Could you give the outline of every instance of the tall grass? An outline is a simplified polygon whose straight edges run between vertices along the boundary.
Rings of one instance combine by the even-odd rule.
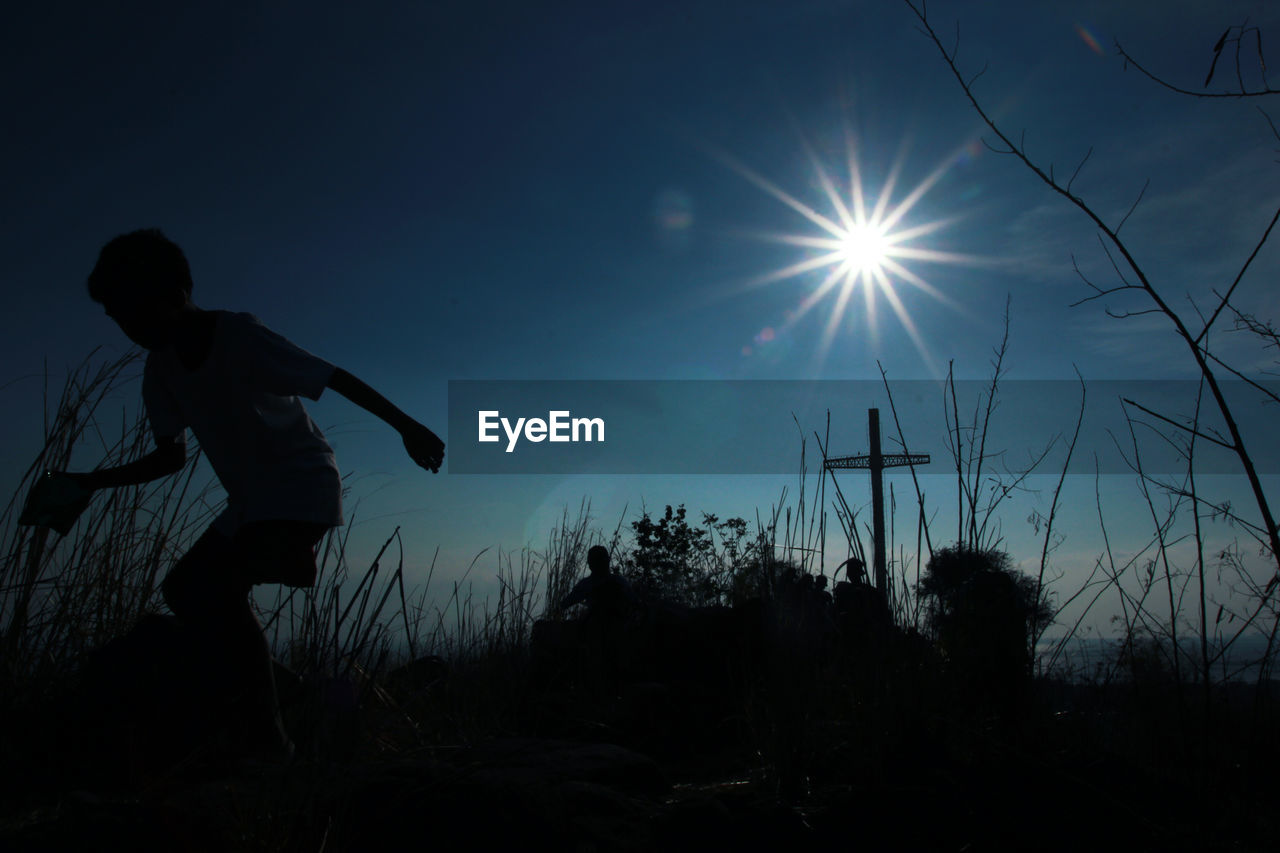
[[[11,702],[65,676],[83,651],[125,631],[143,612],[157,605],[157,578],[218,512],[219,500],[212,482],[202,477],[198,454],[193,454],[180,474],[162,481],[99,493],[68,536],[62,537],[46,529],[21,526],[16,522],[24,499],[42,471],[66,469],[77,444],[94,444],[101,452],[101,466],[120,465],[145,453],[150,435],[145,419],[123,412],[116,424],[107,424],[107,409],[115,391],[127,383],[141,363],[135,354],[112,361],[88,360],[68,376],[46,419],[44,440],[0,517],[0,656],[4,693]]]

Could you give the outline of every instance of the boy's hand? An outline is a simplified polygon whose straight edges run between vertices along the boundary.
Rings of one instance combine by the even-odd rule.
[[[335,368],[328,382],[327,386],[397,429],[402,436],[406,450],[414,461],[421,466],[437,473],[442,462],[444,453],[444,442],[429,429],[406,415],[375,390],[342,368]]]
[[[406,450],[415,463],[437,474],[444,455],[444,442],[432,431],[421,424],[415,422],[401,430],[402,436]]]
[[[60,472],[45,472],[34,484],[19,519],[19,524],[48,527],[65,536],[69,533],[79,516],[89,504],[94,490],[83,485],[84,476]]]

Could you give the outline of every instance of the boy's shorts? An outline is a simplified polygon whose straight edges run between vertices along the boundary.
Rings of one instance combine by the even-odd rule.
[[[232,538],[211,527],[203,533],[165,578],[166,593],[175,588],[218,586],[236,594],[246,593],[254,584],[279,583],[295,587],[309,587],[315,584],[317,573],[315,550],[317,544],[331,527],[317,523],[286,520],[269,520],[244,524]]]

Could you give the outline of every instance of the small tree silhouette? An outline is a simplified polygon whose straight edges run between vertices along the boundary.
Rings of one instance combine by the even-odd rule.
[[[635,547],[623,562],[622,568],[627,577],[647,595],[686,605],[697,606],[720,603],[732,597],[735,589],[743,584],[738,577],[748,572],[750,566],[759,564],[759,544],[747,536],[747,523],[741,518],[720,519],[714,514],[702,513],[703,525],[698,528],[687,523],[685,506],[681,504],[674,508],[668,504],[656,521],[646,512],[631,525],[635,535]]]
[[[940,548],[931,558],[916,589],[925,607],[927,624],[954,674],[974,689],[997,694],[1017,686],[1030,672],[1032,634],[1035,628],[1052,620],[1053,610],[1044,596],[1037,599],[1037,580],[1013,568],[1008,554],[995,548],[982,550],[962,544]]]

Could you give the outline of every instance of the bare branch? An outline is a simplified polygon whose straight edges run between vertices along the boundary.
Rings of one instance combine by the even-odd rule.
[[[1149,415],[1198,437],[1229,450],[1235,451],[1237,447],[1219,439],[1201,432],[1194,428],[1187,426],[1155,412],[1127,398],[1121,398],[1125,404],[1131,405]]]
[[[1120,455],[1133,472],[1150,479],[1142,469],[1138,447],[1134,449],[1134,459],[1130,460],[1126,452],[1112,431],[1108,428],[1107,432]],[[1167,445],[1175,452],[1182,456],[1184,449],[1169,436],[1161,432],[1152,425],[1141,421],[1137,421],[1150,430],[1153,434]],[[1132,436],[1133,430],[1132,425],[1136,421],[1126,409],[1125,413],[1126,421]]]
[[[1093,153],[1093,147],[1091,146],[1086,154],[1074,171],[1066,186],[1067,191],[1071,192],[1072,185],[1079,174]]]
[[[1071,256],[1073,269],[1078,277],[1095,292],[1088,296],[1069,304],[1069,307],[1076,307],[1104,296],[1127,290],[1144,290],[1141,286],[1130,283],[1116,262],[1108,245],[1099,234],[1098,240],[1114,271],[1123,284],[1108,288],[1103,288],[1097,285],[1080,270],[1074,252]],[[1126,312],[1125,316],[1130,316]]]
[[[1158,309],[1154,308],[1135,311],[1113,311],[1106,307],[1104,310],[1108,317],[1115,319],[1125,319],[1152,314],[1164,313]]]
[[[1143,75],[1160,86],[1176,93],[1198,98],[1223,98],[1236,99],[1280,94],[1280,90],[1274,89],[1267,85],[1264,77],[1264,84],[1261,89],[1247,90],[1240,75],[1239,66],[1240,51],[1237,38],[1236,58],[1237,68],[1237,79],[1241,90],[1222,92],[1207,92],[1190,90],[1171,83],[1150,71],[1142,65],[1116,41],[1116,47],[1119,54],[1123,59],[1126,69],[1130,64]],[[1209,73],[1203,85],[1207,86],[1212,78],[1224,40],[1220,38]],[[1262,69],[1265,75],[1265,63],[1262,59],[1259,33],[1259,57]]]
[[[1263,52],[1261,40],[1261,32],[1260,28],[1254,28],[1256,39],[1256,46],[1263,83],[1264,88],[1270,88],[1266,78],[1266,69],[1265,56]]]
[[[1103,294],[1104,290],[1100,287],[1092,282],[1080,269],[1074,252],[1071,252],[1071,258],[1073,270],[1085,285],[1095,291],[1097,295]]]
[[[1235,55],[1235,67],[1237,84],[1241,91],[1245,91],[1245,86],[1240,61],[1240,44],[1246,31],[1242,24],[1240,36],[1233,40],[1236,44]]]
[[[1205,80],[1203,86],[1207,87],[1211,81],[1216,69],[1217,62],[1220,57],[1223,46],[1227,37],[1230,32],[1230,28],[1227,28],[1214,46],[1214,56]]]
[[[1268,322],[1264,322],[1251,315],[1241,311],[1233,306],[1228,306],[1236,316],[1235,327],[1234,331],[1247,331],[1263,339],[1263,349],[1280,349],[1280,332]],[[1277,374],[1273,371],[1259,370],[1264,375],[1273,376]]]
[[[984,64],[983,68],[971,77],[966,85],[972,87],[975,82],[987,71],[989,65]]]
[[[1240,516],[1233,511],[1229,502],[1219,504],[1202,497],[1198,497],[1189,490],[1166,481],[1160,480],[1153,476],[1144,474],[1155,485],[1172,495],[1192,499],[1197,505],[1207,507],[1213,516],[1219,516],[1242,529],[1262,547],[1266,547],[1266,531],[1256,524]]]
[[[1202,322],[1205,320],[1204,315],[1197,302],[1191,294],[1187,294],[1185,297],[1192,309]],[[1216,289],[1213,293],[1217,296]]]
[[[1128,286],[1130,283],[1117,263],[1112,253],[1109,245],[1102,239],[1101,235],[1096,235],[1102,248],[1118,277]],[[1130,285],[1140,290],[1142,288],[1136,285]]]
[[[1280,129],[1278,129],[1275,123],[1267,112],[1260,107],[1257,108],[1267,122],[1272,133],[1280,142]]]
[[[1081,385],[1081,394],[1078,418],[1072,438],[1068,444],[1066,458],[1054,492],[1046,524],[1045,536],[1037,579],[1035,601],[1039,601],[1044,590],[1044,580],[1050,549],[1050,540],[1060,498],[1072,457],[1077,444],[1085,412],[1086,394],[1086,387],[1083,377],[1077,368],[1074,368]],[[1033,621],[1032,630],[1032,643],[1038,642],[1040,634],[1047,628]]]
[[[1116,227],[1115,232],[1118,235],[1124,224],[1136,209],[1143,197],[1150,183],[1149,177],[1144,184],[1142,189],[1128,211]]]
[[[1095,293],[1075,301],[1076,302],[1069,303],[1068,307],[1077,307],[1093,301],[1120,290],[1129,289],[1122,286],[1108,290],[1099,290]]]
[[[1068,200],[1090,219],[1107,237],[1135,274],[1138,280],[1151,297],[1171,318],[1180,327],[1181,323],[1151,286],[1141,268],[1113,229],[1106,224],[1093,209],[1063,186],[1050,179],[1049,175],[1025,154],[1025,147],[1016,146],[987,113],[967,86],[956,64],[947,61],[948,68],[959,84],[974,110],[995,135],[1045,184]],[[945,61],[947,53],[938,40],[937,35],[919,10],[908,0],[906,4],[917,16],[926,34],[939,50]],[[1025,143],[1025,130],[1022,137]]]
[[[985,147],[995,153],[1002,154],[1017,154],[1016,150],[1009,146],[1003,149],[999,149],[992,145],[983,137],[981,139]]]
[[[1246,376],[1241,372],[1225,362],[1211,352],[1205,350],[1206,356],[1235,376],[1249,385],[1278,404],[1280,404],[1280,395],[1270,389],[1263,386]]]
[[[1228,290],[1221,298],[1218,306],[1213,313],[1193,342],[1198,345],[1222,311],[1228,304],[1232,295],[1252,263],[1266,242],[1280,217],[1280,208],[1277,208],[1276,212],[1256,245],[1242,266]]]

